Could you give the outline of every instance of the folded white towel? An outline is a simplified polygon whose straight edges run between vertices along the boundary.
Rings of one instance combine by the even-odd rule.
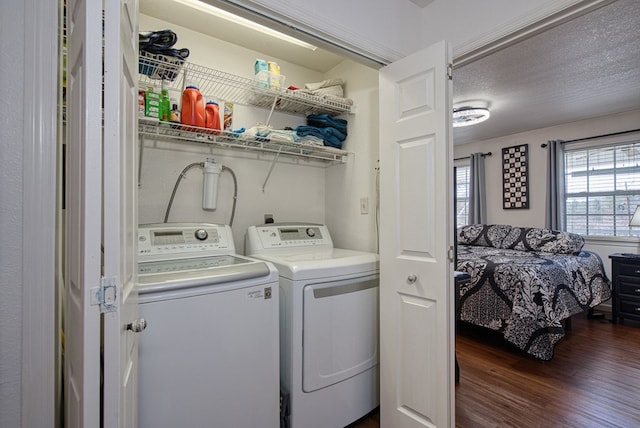
[[[351,106],[354,104],[353,100],[349,98],[346,98],[334,96],[330,94],[326,94],[321,97],[327,100],[336,102],[344,104]]]
[[[318,89],[313,90],[307,89],[301,89],[300,92],[312,95],[321,97],[327,95],[331,95],[337,97],[341,97],[345,94],[342,86],[338,85],[333,85],[335,86],[326,87]]]
[[[343,97],[344,93],[343,87],[339,85],[333,85],[335,86],[330,86],[321,88],[314,90],[312,90],[313,95],[320,96],[326,95],[330,95],[338,97]]]
[[[305,84],[305,88],[310,90],[314,90],[326,87],[339,85],[343,85],[344,83],[343,79],[339,78],[331,78],[333,79],[328,79],[320,82],[312,83],[307,83]]]

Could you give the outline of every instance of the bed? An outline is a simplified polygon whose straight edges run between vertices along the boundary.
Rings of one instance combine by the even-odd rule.
[[[460,301],[459,320],[499,332],[507,342],[538,359],[547,361],[552,359],[555,344],[566,334],[562,322],[573,315],[583,312],[609,299],[611,295],[611,287],[600,257],[594,253],[582,250],[584,239],[579,235],[539,228],[527,228],[504,225],[491,225],[475,224],[462,227],[457,230],[457,249],[456,270],[468,273],[472,279],[460,287]]]

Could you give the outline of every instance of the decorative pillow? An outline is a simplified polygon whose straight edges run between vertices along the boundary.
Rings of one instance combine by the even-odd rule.
[[[458,244],[468,245],[485,246],[490,247],[501,248],[502,241],[509,233],[512,227],[508,225],[494,225],[474,224],[460,227],[457,231],[458,239]]]
[[[580,252],[584,244],[584,240],[582,236],[573,233],[556,231],[542,228],[530,228],[512,227],[509,233],[503,240],[500,248],[505,248],[526,251],[534,251],[558,254],[572,254]]]

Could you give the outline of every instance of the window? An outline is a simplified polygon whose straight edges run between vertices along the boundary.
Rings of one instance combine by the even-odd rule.
[[[636,141],[604,146],[595,146],[572,149],[568,145],[565,149],[564,162],[565,198],[565,222],[567,231],[585,235],[640,237],[640,228],[628,227],[636,208],[640,203],[640,141]]]
[[[470,165],[462,165],[454,167],[456,186],[456,205],[455,203],[456,223],[457,227],[467,225],[468,221],[469,203],[470,181]]]

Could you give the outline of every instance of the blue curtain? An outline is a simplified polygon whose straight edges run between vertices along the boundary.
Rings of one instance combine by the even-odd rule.
[[[470,155],[470,180],[469,199],[468,224],[485,224],[487,220],[486,211],[486,195],[485,176],[484,155],[481,153],[474,153]]]
[[[564,215],[563,211],[564,207],[564,159],[563,142],[559,140],[552,140],[547,143],[547,199],[546,204],[545,227],[554,230],[564,230]]]

